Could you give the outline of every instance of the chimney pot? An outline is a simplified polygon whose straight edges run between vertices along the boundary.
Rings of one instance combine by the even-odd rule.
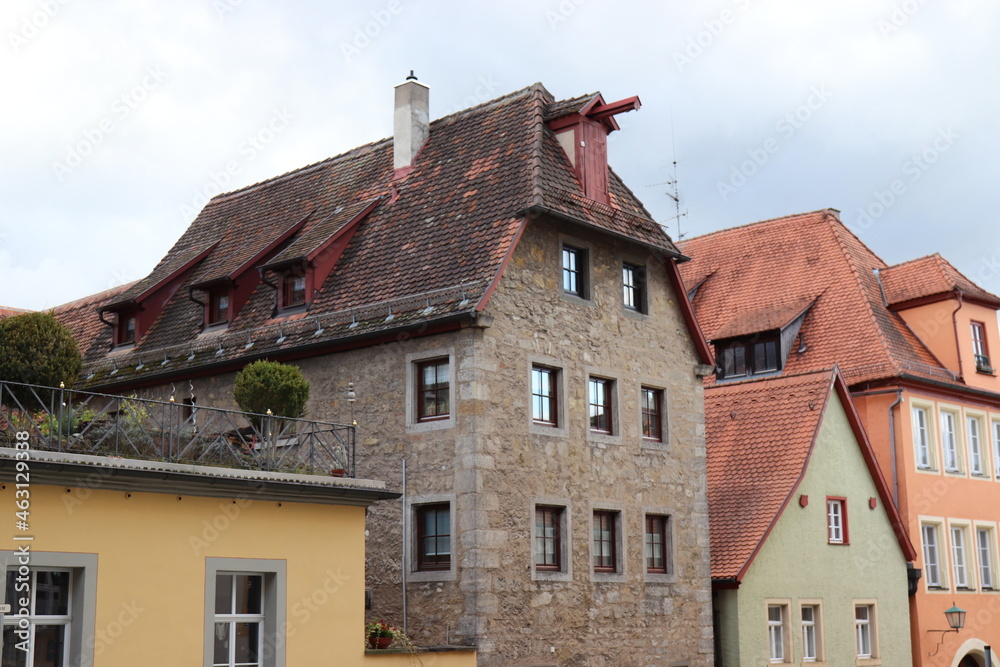
[[[429,87],[417,81],[412,71],[405,82],[395,87],[394,113],[394,133],[393,138],[395,170],[411,167],[415,157],[429,136]]]

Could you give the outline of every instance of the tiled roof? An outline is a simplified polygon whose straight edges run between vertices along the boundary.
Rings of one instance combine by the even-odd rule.
[[[23,309],[6,307],[0,307],[0,318],[14,316],[28,313],[33,311]]]
[[[986,291],[971,281],[937,253],[889,267],[880,272],[886,301],[891,306],[923,298],[959,292],[965,296],[984,301],[995,306],[1000,306],[1000,298]]]
[[[93,386],[108,386],[111,367],[119,368],[114,383],[158,372],[161,364],[148,364],[153,359],[165,360],[163,372],[282,351],[302,345],[318,345],[471,314],[481,308],[529,212],[558,214],[660,251],[665,256],[679,256],[678,250],[629,189],[609,170],[610,206],[584,199],[575,172],[546,123],[549,115],[571,113],[595,98],[595,94],[557,103],[540,83],[431,123],[429,138],[405,177],[393,172],[392,139],[386,139],[211,200],[151,275],[114,299],[119,304],[161,283],[195,253],[209,246],[213,250],[193,268],[133,350],[107,358],[111,331],[102,324],[80,332],[84,335],[95,333],[102,339],[81,341]],[[203,310],[189,298],[189,288],[229,278],[271,246],[271,263],[302,258],[324,246],[356,212],[377,199],[377,206],[363,218],[306,313],[279,320],[273,319],[274,288],[262,282],[222,335],[200,336]],[[285,246],[273,243],[283,234],[290,234]],[[146,361],[142,374],[134,368]]]
[[[849,383],[894,377],[904,373],[946,381],[954,379],[902,320],[900,316],[884,306],[875,268],[884,271],[888,266],[843,225],[834,210],[822,210],[736,227],[684,241],[680,249],[693,260],[679,266],[687,284],[703,279],[692,302],[706,337],[711,339],[756,333],[755,326],[772,325],[803,304],[812,302],[799,332],[800,339],[788,357],[784,373],[793,374],[838,366]]]
[[[735,578],[745,569],[804,473],[833,379],[831,370],[807,374],[708,387],[705,392],[708,498],[711,546],[711,571],[713,580]]]
[[[85,360],[102,355],[110,348],[112,340],[112,329],[100,320],[97,313],[99,308],[118,300],[120,295],[132,288],[136,283],[132,282],[58,306],[52,310],[54,316],[71,331],[80,346],[80,350]]]

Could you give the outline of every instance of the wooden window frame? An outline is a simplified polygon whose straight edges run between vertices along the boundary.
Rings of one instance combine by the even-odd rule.
[[[664,442],[664,390],[643,385],[640,388],[640,411],[641,421],[640,425],[643,439],[652,442]],[[651,409],[647,404],[647,398],[650,394],[653,398],[653,405]]]
[[[618,523],[621,512],[614,510],[594,510],[592,521],[592,547],[593,551],[592,560],[593,573],[617,573],[619,561],[618,556]],[[610,556],[604,556],[604,545],[610,545]]]
[[[296,308],[306,305],[308,299],[307,290],[307,282],[305,273],[297,271],[288,271],[282,275],[282,309]],[[297,295],[299,291],[295,286],[297,280],[302,280],[301,295],[301,299]]]
[[[418,422],[428,422],[448,419],[451,415],[451,396],[450,363],[449,357],[439,357],[415,362],[416,383],[415,392],[415,414]],[[435,370],[435,377],[437,381],[433,388],[428,388],[424,381],[424,369],[431,367],[444,367],[444,379],[443,387],[439,370]],[[425,412],[424,396],[434,394],[434,412]],[[442,393],[445,398],[446,411],[437,412]]]
[[[559,369],[539,364],[533,364],[531,370],[531,414],[533,423],[546,426],[559,427]],[[535,378],[546,378],[548,387],[542,387]],[[544,419],[544,408],[548,409],[550,419]],[[544,393],[547,388],[548,392]]]
[[[562,536],[565,513],[565,507],[547,505],[535,505],[535,536],[534,559],[535,570],[541,572],[559,572],[563,570],[562,543]],[[547,553],[544,547],[551,543],[554,557],[554,563],[543,562]],[[553,535],[549,536],[544,533],[545,529],[552,527]],[[543,547],[540,551],[539,546]]]
[[[615,383],[612,379],[594,376],[588,378],[587,392],[589,428],[591,432],[609,435],[614,435],[614,417],[613,413],[614,403],[613,395]],[[595,397],[595,387],[600,387],[604,397]]]
[[[782,370],[781,340],[778,331],[760,334],[747,338],[732,339],[715,342],[716,356],[719,361],[719,373],[720,379],[742,378],[777,373]],[[757,346],[765,346],[765,367],[757,369],[756,350]],[[774,363],[772,367],[766,363],[768,345],[773,345],[774,357]],[[737,353],[742,353],[742,372],[737,371],[735,360]],[[734,358],[732,368],[728,368],[730,352]]]
[[[588,299],[589,279],[587,268],[588,254],[587,249],[568,243],[562,243],[560,253],[561,283],[563,292],[568,295],[584,299]],[[572,261],[568,262],[569,257]]]
[[[644,548],[645,566],[647,574],[673,574],[671,520],[670,515],[654,514],[646,514],[644,524]],[[660,563],[656,564],[655,557],[651,553],[655,544],[654,537],[658,537],[661,550]]]
[[[230,310],[231,304],[231,296],[228,289],[222,290],[214,290],[209,292],[209,296],[207,326],[214,326],[226,324],[230,321],[231,314]],[[224,299],[225,301],[224,312],[219,303]]]
[[[452,527],[454,523],[451,516],[451,505],[448,501],[441,503],[431,503],[415,506],[414,514],[416,526],[416,571],[443,571],[450,570],[452,561],[454,540],[452,538]],[[434,512],[435,531],[438,530],[438,517],[441,512],[446,513],[448,518],[448,533],[427,534],[424,527],[426,514]],[[436,550],[440,548],[439,540],[446,537],[448,541],[448,550],[447,557],[442,559],[439,550],[436,554],[432,560],[428,551],[425,547],[425,541],[432,538],[435,542]]]
[[[623,306],[628,310],[640,313],[647,313],[645,268],[646,267],[628,262],[622,262],[622,269]]]
[[[827,524],[828,544],[840,546],[850,544],[849,538],[848,523],[847,500],[845,497],[837,497],[827,496],[826,501],[827,512],[826,510]],[[838,539],[834,534],[835,528],[833,524],[833,519],[834,513],[831,511],[833,507],[839,507],[839,516],[840,524],[839,529],[841,534]]]
[[[117,315],[117,322],[115,330],[116,345],[128,345],[136,343],[138,331],[138,314],[133,310],[128,311],[119,311]]]

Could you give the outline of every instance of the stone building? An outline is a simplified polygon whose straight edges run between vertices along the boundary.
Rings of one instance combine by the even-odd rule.
[[[266,358],[298,364],[312,386],[308,417],[358,425],[355,475],[387,480],[403,499],[371,508],[366,558],[373,616],[403,624],[418,644],[475,644],[482,665],[709,665],[713,652],[706,493],[702,375],[713,370],[712,356],[695,323],[676,265],[686,259],[607,163],[607,135],[618,128],[615,115],[640,108],[638,97],[609,103],[598,93],[558,102],[539,84],[429,123],[428,87],[410,79],[396,88],[394,137],[212,199],[150,276],[133,285],[57,309],[57,315],[77,333],[85,352],[85,380],[90,389],[184,401],[193,420],[199,405],[231,407],[234,374],[251,360]]]

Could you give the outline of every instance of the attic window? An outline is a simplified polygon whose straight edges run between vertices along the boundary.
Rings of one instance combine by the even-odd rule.
[[[116,344],[121,345],[131,344],[135,342],[136,336],[136,323],[137,319],[135,313],[119,313],[118,319],[117,336]]]
[[[716,343],[716,352],[721,364],[721,371],[720,378],[726,378],[745,377],[754,375],[771,373],[780,370],[780,359],[779,355],[780,345],[777,333],[772,333],[765,335],[760,335],[749,338],[732,340]]]
[[[229,321],[230,309],[230,299],[228,290],[218,290],[210,293],[209,297],[208,312],[208,325],[211,326],[227,323]]]
[[[283,276],[282,303],[282,308],[288,308],[305,305],[306,300],[306,280],[304,275],[300,275],[293,273],[288,273]]]
[[[992,374],[994,369],[990,366],[990,362],[986,340],[986,331],[985,324],[981,322],[971,321],[971,335],[972,339],[975,363],[978,372]]]

